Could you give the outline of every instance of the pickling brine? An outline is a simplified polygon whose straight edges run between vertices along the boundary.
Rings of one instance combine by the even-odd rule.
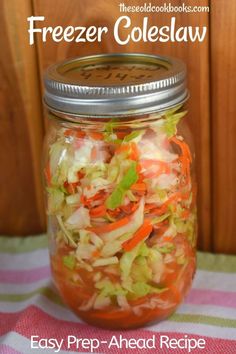
[[[190,288],[195,269],[196,225],[196,185],[194,177],[193,158],[191,137],[185,122],[187,113],[182,102],[169,107],[140,114],[123,113],[118,115],[104,114],[99,115],[99,102],[97,114],[89,115],[76,114],[67,108],[66,113],[56,110],[51,103],[49,108],[50,127],[46,142],[46,152],[44,172],[47,199],[48,227],[52,275],[62,297],[66,304],[81,318],[91,324],[108,328],[133,328],[164,319],[175,311]],[[81,76],[86,77],[91,73],[94,78],[97,73],[115,76],[118,65],[125,66],[127,61],[99,66],[97,70],[93,67],[83,67]],[[142,70],[144,76],[152,71],[135,62],[136,67],[135,76]],[[128,67],[126,72],[134,70]],[[117,87],[117,77],[114,81]]]

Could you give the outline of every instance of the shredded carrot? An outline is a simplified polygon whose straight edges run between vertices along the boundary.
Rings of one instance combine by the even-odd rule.
[[[151,213],[156,215],[159,216],[166,213],[168,209],[168,205],[164,203],[161,207],[158,207],[154,209],[151,209]]]
[[[119,280],[119,276],[111,273],[106,273],[111,281],[114,283],[115,283],[119,282],[120,278]]]
[[[115,210],[107,210],[107,213],[110,217],[115,218],[119,215],[121,211],[120,208],[116,208]]]
[[[162,239],[163,242],[172,242],[173,241],[173,237],[171,236],[164,236]]]
[[[158,177],[157,171],[147,171],[149,172],[144,172],[145,174],[145,178],[147,179],[151,179],[155,177]]]
[[[92,160],[96,160],[97,156],[97,149],[94,145],[91,151],[91,158]]]
[[[93,217],[101,217],[105,215],[106,215],[106,209],[105,205],[102,204],[102,205],[95,207],[91,209],[90,210],[90,216]]]
[[[78,178],[81,179],[83,178],[85,174],[83,172],[79,171],[77,173]]]
[[[68,129],[64,131],[64,136],[67,137],[72,136],[76,136],[78,138],[84,138],[86,134],[80,129]]]
[[[130,311],[119,310],[121,311],[116,311],[102,312],[98,311],[90,312],[90,316],[94,318],[97,318],[102,319],[115,321],[117,319],[121,319],[127,317],[128,319],[130,315]]]
[[[142,167],[139,162],[138,164],[137,162],[136,170],[138,174],[142,171]]]
[[[138,179],[136,183],[145,183],[144,180],[144,176],[140,174],[139,174]],[[138,172],[136,168],[137,174],[140,172]]]
[[[85,205],[86,206],[90,207],[92,203],[96,201],[100,201],[100,203],[103,203],[107,197],[107,193],[103,192],[105,191],[101,191],[97,193],[96,193],[93,197],[87,198],[83,195],[81,197],[81,203]],[[89,190],[89,187],[88,188]]]
[[[187,184],[188,186],[190,179],[190,162],[188,158],[183,156],[182,155],[179,159],[181,164],[181,175],[184,176],[185,176],[186,180],[181,183],[183,184]]]
[[[181,174],[185,176],[186,176],[186,184],[189,184],[190,180],[190,165],[192,161],[192,158],[190,150],[187,144],[183,141],[182,141],[175,137],[172,137],[171,140],[173,142],[180,147],[182,155],[179,159],[181,163]]]
[[[154,165],[155,167],[155,165],[163,169],[165,169],[169,168],[168,163],[163,161],[150,159],[144,159],[140,161],[142,167],[147,168],[149,168]]]
[[[136,245],[149,236],[152,231],[153,227],[149,219],[146,219],[141,227],[135,232],[131,240],[125,241],[122,245],[123,249],[126,251],[131,251]]]
[[[157,225],[158,229],[157,227],[158,233],[158,235],[161,237],[167,230],[169,226],[167,225],[161,225],[157,224],[158,226]]]
[[[151,212],[157,215],[161,215],[168,211],[168,207],[172,202],[176,202],[190,198],[189,197],[189,192],[188,192],[184,194],[180,192],[177,192],[173,194],[167,201],[163,203],[160,207],[152,208],[147,209],[147,210],[152,209]]]
[[[131,202],[130,204],[121,206],[120,208],[124,213],[129,214],[130,214],[132,209]]]
[[[190,214],[190,210],[186,209],[182,212],[182,216],[181,214],[182,218],[187,219],[188,218]]]
[[[151,213],[158,215],[161,215],[167,212],[168,208],[168,207],[172,202],[176,202],[188,199],[189,197],[189,192],[188,192],[184,194],[181,192],[176,192],[165,202],[159,207],[156,208],[151,210]]]
[[[189,161],[192,162],[192,158],[190,150],[187,144],[183,141],[182,141],[175,137],[172,137],[171,140],[172,141],[179,146],[182,152],[182,155],[188,157]]]
[[[75,135],[74,134],[74,130],[72,129],[68,129],[64,131],[64,136],[67,137]]]
[[[141,160],[141,166],[145,169],[146,169],[145,173],[145,177],[147,178],[151,178],[156,177],[162,174],[170,174],[171,170],[167,162],[157,160],[149,159],[147,160]]]
[[[170,174],[171,170],[169,166],[167,164],[165,165],[161,165],[160,169],[159,170],[159,174]]]
[[[103,134],[100,132],[87,132],[87,135],[94,140],[103,140]]]
[[[181,302],[181,296],[179,291],[176,287],[175,285],[170,285],[169,288],[174,297],[174,298],[176,302],[177,303]]]
[[[78,182],[70,183],[67,181],[64,182],[64,187],[67,191],[69,194],[74,194],[76,191],[76,187],[77,187],[79,183]]]
[[[70,194],[74,194],[75,192],[75,187],[77,187],[73,184],[68,184],[67,190]]]
[[[147,187],[146,189],[146,184],[143,182],[139,183],[135,183],[131,186],[131,190],[142,191],[146,191]]]
[[[85,205],[86,203],[86,197],[82,194],[80,198],[80,202]]]
[[[130,301],[132,305],[139,305],[143,303],[147,303],[150,297],[149,295],[145,295],[147,296],[143,296],[141,297]]]
[[[78,138],[84,138],[86,134],[85,133],[85,132],[80,129],[77,129],[75,133],[75,136]]]
[[[93,257],[99,257],[101,253],[100,250],[96,249],[92,254]]]
[[[93,201],[101,199],[101,197],[104,197],[106,195],[102,192],[100,192],[96,193],[93,197],[89,198],[88,197],[88,201]]]
[[[192,191],[189,191],[183,194],[182,192],[181,197],[183,200],[188,200],[190,196],[191,192]]]
[[[119,228],[127,224],[130,220],[130,218],[129,217],[125,217],[121,219],[112,223],[101,226],[89,228],[90,231],[93,231],[99,234],[110,232]]]
[[[148,211],[152,209],[156,209],[156,207],[157,207],[155,203],[149,203],[145,204],[145,208],[144,206],[145,211]]]
[[[175,192],[177,193],[172,194],[169,198],[165,203],[167,205],[171,203],[173,201],[177,201],[182,199],[182,194],[179,192]]]
[[[129,145],[127,144],[124,145],[123,143],[122,145],[118,146],[117,150],[116,148],[116,153],[119,154],[125,152],[127,152],[128,154],[129,150]]]
[[[47,184],[49,187],[51,184],[51,174],[50,167],[50,163],[48,162],[44,170],[44,173]]]
[[[177,192],[173,194],[172,194],[170,198],[164,203],[167,205],[171,203],[169,202],[175,201],[184,200],[189,198],[189,192],[188,192],[184,194],[181,192]]]
[[[128,205],[122,206],[121,205],[121,210],[128,214],[130,214],[134,212],[138,207],[139,204],[137,203],[129,203]]]
[[[122,139],[122,141],[127,134],[127,131],[118,131],[120,132],[116,132],[116,134],[118,139]]]
[[[129,135],[132,131],[132,129],[126,125],[125,124],[123,125],[119,125],[119,129],[123,131],[124,130],[125,130],[127,135]]]
[[[133,161],[137,161],[139,157],[139,153],[138,148],[136,143],[132,142],[130,144],[131,151],[130,154],[130,159],[135,160]]]
[[[77,296],[76,300],[78,301],[80,299],[88,300],[91,296],[91,294],[87,293],[80,287],[78,293],[77,291]]]

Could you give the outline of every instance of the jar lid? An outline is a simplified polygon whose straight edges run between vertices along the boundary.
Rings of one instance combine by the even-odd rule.
[[[129,53],[124,53],[120,54],[111,54],[87,56],[64,61],[51,66],[47,70],[45,76],[45,101],[46,105],[55,110],[67,113],[87,116],[126,115],[135,115],[163,110],[183,102],[188,98],[188,91],[186,87],[186,66],[181,60],[174,58],[143,54]]]

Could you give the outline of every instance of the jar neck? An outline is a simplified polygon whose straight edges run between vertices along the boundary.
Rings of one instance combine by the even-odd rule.
[[[56,111],[50,108],[47,108],[48,112],[48,117],[49,119],[58,123],[65,127],[76,128],[81,128],[86,127],[86,129],[102,129],[110,123],[113,129],[122,127],[123,128],[142,129],[156,122],[161,124],[166,118],[177,113],[182,112],[185,110],[184,104],[173,106],[168,108],[168,109],[149,114],[121,116],[107,116],[99,117],[95,116],[91,117],[86,116],[76,115],[69,114],[64,112]]]

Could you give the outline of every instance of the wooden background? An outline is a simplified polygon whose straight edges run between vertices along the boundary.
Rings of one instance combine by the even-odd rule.
[[[43,232],[45,228],[45,220],[40,170],[42,142],[46,124],[43,116],[42,105],[42,77],[44,69],[51,63],[68,57],[106,52],[142,52],[178,56],[187,63],[189,76],[189,87],[191,92],[190,109],[190,124],[194,133],[197,156],[199,231],[199,249],[217,252],[236,253],[236,149],[234,144],[236,137],[236,82],[235,78],[236,68],[236,0],[185,0],[184,4],[210,6],[210,13],[203,13],[148,14],[150,25],[166,25],[171,16],[176,16],[178,26],[208,26],[207,36],[203,43],[131,43],[127,46],[119,46],[110,35],[100,43],[55,43],[50,40],[43,44],[39,39],[34,47],[28,45],[28,23],[25,18],[32,15],[45,16],[44,26],[69,25],[96,26],[107,26],[111,29],[120,14],[117,0],[0,0],[0,137],[1,141],[0,158],[0,234],[17,234],[24,235]],[[133,25],[140,25],[145,14],[129,14]],[[143,5],[143,0],[125,0],[126,5]],[[172,0],[172,5],[181,5],[184,1]],[[162,5],[163,1],[153,0],[151,4]]]

